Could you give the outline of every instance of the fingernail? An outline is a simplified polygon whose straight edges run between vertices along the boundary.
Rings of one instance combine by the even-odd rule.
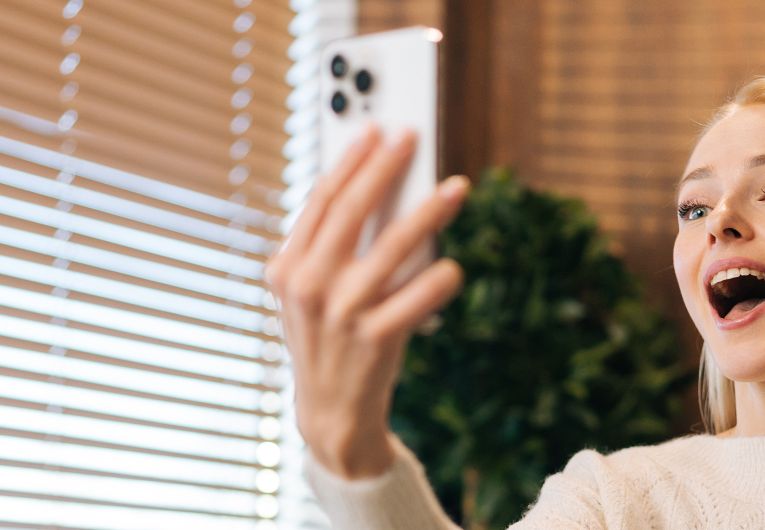
[[[463,197],[465,192],[470,186],[470,181],[465,175],[455,175],[448,178],[439,188],[439,194],[446,199],[450,201],[457,200]]]

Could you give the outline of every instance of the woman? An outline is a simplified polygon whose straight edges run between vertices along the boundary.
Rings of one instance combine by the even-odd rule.
[[[350,150],[336,171],[320,181],[285,247],[269,261],[267,276],[281,302],[285,335],[295,363],[297,420],[310,452],[306,467],[309,480],[337,530],[455,529],[436,501],[417,459],[388,429],[390,401],[405,345],[413,329],[455,295],[461,284],[461,268],[451,260],[441,259],[392,295],[380,290],[407,253],[454,218],[468,191],[468,180],[458,175],[441,184],[436,194],[408,219],[389,225],[367,255],[357,260],[353,252],[362,222],[382,193],[397,178],[414,150],[414,136],[405,132],[393,141],[382,142],[379,132],[371,127]],[[765,123],[765,121],[765,77],[747,84],[715,117],[696,144],[677,189],[678,227],[673,262],[685,305],[705,341],[701,366],[702,406],[709,433],[675,439],[655,446],[629,448],[605,456],[589,449],[575,454],[563,471],[547,478],[536,503],[512,529],[699,528],[765,529]]]

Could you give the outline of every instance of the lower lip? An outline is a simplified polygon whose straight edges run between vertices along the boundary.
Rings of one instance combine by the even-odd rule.
[[[760,317],[765,311],[765,302],[762,302],[755,308],[747,313],[741,318],[737,320],[727,320],[720,317],[716,310],[712,308],[718,329],[725,331],[739,329],[748,325]]]

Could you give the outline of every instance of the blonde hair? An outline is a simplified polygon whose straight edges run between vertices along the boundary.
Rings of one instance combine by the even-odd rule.
[[[714,354],[706,344],[702,348],[698,381],[700,410],[705,429],[708,433],[717,434],[736,426],[735,389],[733,381],[724,376],[718,366]]]
[[[733,96],[723,105],[718,109],[711,120],[702,130],[701,137],[715,124],[723,119],[728,117],[741,108],[746,106],[758,104],[765,104],[765,76],[758,76],[737,90]]]
[[[736,425],[735,393],[734,382],[723,375],[717,363],[714,354],[705,343],[702,348],[699,375],[699,401],[702,417],[706,431],[713,434],[724,432]],[[758,104],[765,104],[765,76],[758,76],[736,91],[732,98],[717,110],[711,121],[704,128],[701,133],[701,137],[716,123],[730,116],[742,107]]]

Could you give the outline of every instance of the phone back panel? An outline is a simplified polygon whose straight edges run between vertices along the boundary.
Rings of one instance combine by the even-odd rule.
[[[437,108],[438,49],[439,31],[424,27],[415,27],[337,40],[329,44],[322,53],[320,78],[321,108],[320,164],[322,175],[332,170],[366,123],[371,120],[378,124],[387,139],[406,126],[417,132],[417,149],[407,173],[381,202],[381,207],[370,216],[362,231],[356,254],[363,255],[379,233],[389,221],[410,213],[434,192],[437,183],[438,147]],[[393,278],[390,287],[395,288],[431,263],[435,257],[435,242],[431,239],[412,253]],[[372,75],[372,88],[364,95],[357,89],[354,80],[356,73],[363,69]],[[332,75],[332,59],[339,55],[344,58],[348,66],[348,72],[340,79]],[[331,105],[332,97],[339,91],[345,95],[348,107],[341,113],[334,112]]]

